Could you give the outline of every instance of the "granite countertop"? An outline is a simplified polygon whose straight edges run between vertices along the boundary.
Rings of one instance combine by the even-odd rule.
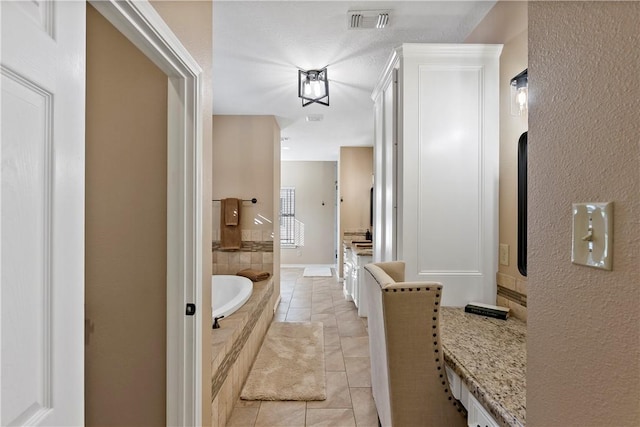
[[[355,247],[357,248],[352,248],[352,249],[357,256],[372,256],[373,254],[372,248],[359,248]]]
[[[345,239],[343,243],[346,247],[354,252],[358,256],[373,256],[372,242],[361,239],[357,239],[353,241]]]
[[[526,323],[511,317],[506,320],[495,319],[464,312],[464,308],[442,307],[440,321],[443,349],[447,365],[460,376],[472,395],[485,407],[498,423],[503,426],[524,426],[526,413],[525,399],[526,395]]]

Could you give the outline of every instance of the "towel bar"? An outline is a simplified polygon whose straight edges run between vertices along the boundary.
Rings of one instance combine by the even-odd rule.
[[[256,204],[257,202],[257,198],[253,198],[251,199],[244,199],[241,201],[246,202],[251,202],[252,204]],[[219,202],[222,200],[218,199],[214,199],[211,201],[215,202]]]

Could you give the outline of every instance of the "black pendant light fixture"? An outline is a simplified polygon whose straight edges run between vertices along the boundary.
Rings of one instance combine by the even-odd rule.
[[[326,67],[320,70],[310,70],[306,71],[302,70],[298,70],[298,95],[302,100],[302,106],[305,107],[313,103],[316,103],[329,106],[329,88],[327,74],[327,69]]]

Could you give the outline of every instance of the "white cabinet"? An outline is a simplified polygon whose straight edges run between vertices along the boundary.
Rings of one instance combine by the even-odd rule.
[[[460,401],[465,408],[469,408],[469,398],[471,395],[468,388],[464,382],[460,380]]]
[[[459,400],[468,411],[467,424],[470,427],[500,427],[496,420],[491,417],[482,405],[469,391],[467,387],[458,375],[450,368],[447,365],[445,368],[451,392],[455,398]]]
[[[367,300],[366,293],[367,289],[365,285],[365,275],[364,266],[372,262],[372,256],[368,255],[358,255],[356,251],[353,251],[354,275],[354,295],[353,299],[358,311],[359,317],[367,317]]]
[[[460,378],[452,369],[445,365],[445,369],[451,392],[454,398],[461,401],[461,385],[462,383]],[[463,404],[464,406],[464,401]]]
[[[343,250],[343,295],[347,301],[352,301],[353,289],[353,270],[354,270],[351,253],[352,253],[351,249],[344,243]]]
[[[473,395],[469,394],[469,406],[467,407],[468,413],[467,423],[469,427],[500,427],[496,420],[491,417],[486,411],[480,403]]]
[[[358,254],[358,248],[354,249],[345,244],[343,248],[344,272],[343,293],[347,301],[353,301],[358,310],[358,314],[361,318],[367,316],[365,292],[364,280],[364,265],[372,262],[372,256],[366,255]]]
[[[406,281],[438,281],[444,284],[443,305],[462,306],[472,300],[491,303],[495,301],[495,274],[497,266],[498,159],[499,139],[499,57],[502,45],[452,44],[404,44],[394,51],[372,96],[375,103],[374,168],[374,238],[374,260],[378,262],[398,259],[406,262]]]

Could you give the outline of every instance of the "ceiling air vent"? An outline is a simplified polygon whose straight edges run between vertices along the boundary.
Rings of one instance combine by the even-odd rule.
[[[385,28],[389,23],[389,15],[390,11],[386,10],[361,10],[357,11],[349,11],[347,15],[348,21],[347,25],[349,29],[371,29],[375,28],[380,29]]]

